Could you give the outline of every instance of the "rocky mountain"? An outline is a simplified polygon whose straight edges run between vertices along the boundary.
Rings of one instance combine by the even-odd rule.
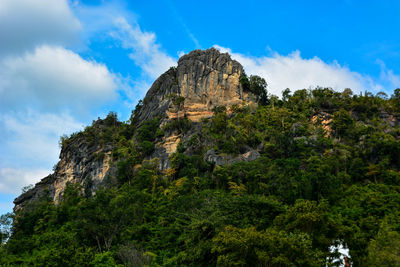
[[[204,51],[200,50],[193,51],[188,54],[181,57],[176,68],[172,68],[159,77],[150,88],[144,99],[144,105],[140,112],[138,117],[140,121],[151,119],[160,115],[167,119],[174,119],[185,116],[192,121],[197,122],[202,118],[212,116],[214,107],[221,106],[231,107],[233,105],[239,105],[255,103],[255,98],[251,93],[244,91],[242,86],[239,81],[240,76],[244,73],[243,68],[240,63],[234,60],[226,53],[221,53],[213,47]],[[175,97],[182,97],[183,102],[177,105]]]
[[[239,80],[244,71],[242,66],[239,62],[232,60],[229,54],[220,52],[214,48],[205,50],[195,50],[179,59],[177,67],[172,67],[157,79],[146,94],[141,107],[135,117],[134,127],[139,127],[143,122],[158,118],[161,127],[180,120],[188,121],[192,126],[190,131],[184,133],[175,129],[165,131],[163,136],[154,142],[156,143],[154,151],[147,159],[159,159],[159,169],[164,170],[170,167],[169,156],[176,151],[179,142],[189,139],[195,135],[201,134],[201,119],[212,117],[214,108],[224,106],[229,114],[231,107],[239,107],[245,105],[257,105],[256,96],[249,91],[244,89]],[[67,183],[78,183],[94,190],[102,183],[105,177],[115,177],[116,165],[112,161],[113,144],[108,144],[104,146],[94,145],[83,138],[77,138],[67,144],[63,145],[60,155],[60,159],[53,173],[36,184],[34,188],[16,198],[14,202],[16,211],[31,201],[45,197],[50,197],[57,204],[61,198]],[[245,161],[256,159],[259,155],[257,151],[246,147],[240,155],[220,155],[211,149],[205,154],[205,159],[218,164],[231,163],[244,160]],[[99,120],[92,126],[99,129],[104,128],[104,121]]]
[[[14,201],[15,206],[14,210],[16,211],[27,204],[35,200],[42,199],[49,196],[55,203],[59,202],[66,187],[67,183],[78,183],[87,187],[91,187],[95,188],[103,182],[104,178],[108,175],[115,175],[115,165],[113,168],[111,162],[112,145],[108,144],[104,146],[95,145],[86,141],[85,138],[77,138],[65,145],[63,145],[60,154],[60,159],[55,167],[54,172],[37,183],[33,188],[17,197]],[[104,127],[104,120],[98,120],[92,127],[99,128]]]
[[[355,94],[349,89],[339,92],[327,87],[283,92],[282,99],[268,93],[266,81],[255,75],[245,76],[242,65],[214,49],[192,51],[180,59],[176,68],[171,68],[156,80],[143,100],[139,102],[128,121],[122,123],[113,112],[77,133],[62,137],[60,159],[53,172],[15,200],[15,213],[0,218],[0,238],[4,222],[14,219],[12,233],[5,244],[0,244],[0,266],[332,266],[345,265],[344,255],[353,266],[398,266],[400,238],[400,110],[400,89],[395,89],[390,96],[383,92],[373,94],[369,92]]]

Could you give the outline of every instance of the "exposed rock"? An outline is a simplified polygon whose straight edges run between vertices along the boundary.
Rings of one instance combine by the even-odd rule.
[[[392,114],[387,113],[387,112],[382,110],[380,113],[380,118],[384,119],[391,127],[395,127],[400,125],[400,117],[396,116]]]
[[[170,169],[169,155],[175,152],[180,141],[186,142],[193,135],[201,132],[201,127],[196,125],[203,117],[209,117],[213,115],[212,109],[217,106],[226,106],[229,114],[229,108],[234,105],[256,105],[256,98],[252,93],[244,91],[239,81],[240,77],[243,73],[243,67],[236,61],[231,59],[227,53],[221,53],[214,48],[204,50],[196,50],[180,58],[176,68],[171,68],[159,77],[152,85],[143,101],[143,106],[135,117],[135,121],[139,125],[144,121],[158,117],[162,126],[171,121],[185,117],[192,121],[193,129],[186,134],[175,131],[168,132],[162,139],[158,140],[155,150],[147,160],[156,159],[161,170]],[[63,193],[68,183],[78,183],[86,187],[89,183],[90,191],[94,192],[98,186],[104,183],[106,177],[115,177],[116,169],[115,164],[111,166],[113,145],[101,145],[92,144],[83,138],[74,138],[72,142],[64,146],[60,154],[60,159],[53,174],[45,178],[32,189],[23,194],[14,201],[16,210],[20,209],[33,200],[43,197],[50,197],[56,204],[62,199]],[[211,152],[207,154],[207,160],[215,162],[220,165],[240,161],[250,161],[259,157],[259,153],[255,150],[248,150],[238,156],[221,156]],[[99,120],[96,127],[103,127],[104,122]]]
[[[327,137],[331,135],[332,131],[330,124],[332,121],[331,115],[329,113],[321,112],[318,114],[313,116],[311,119],[314,124],[321,123],[322,128],[325,130],[325,136]]]
[[[234,105],[240,106],[245,105],[256,105],[256,98],[252,93],[244,91],[239,81],[240,76],[244,73],[243,68],[240,63],[234,60],[226,53],[220,53],[216,48],[211,48],[206,50],[195,50],[181,57],[176,68],[171,68],[157,79],[151,87],[143,101],[143,106],[138,115],[139,122],[157,117],[161,117],[161,125],[165,125],[169,121],[185,117],[194,122],[198,122],[203,118],[207,118],[213,115],[212,108],[219,106],[226,106],[229,114],[229,108]],[[165,136],[162,141],[157,144],[156,149],[153,153],[150,158],[160,158],[160,170],[170,168],[169,155],[175,152],[178,144],[181,140],[188,139],[184,135],[174,132],[169,135]],[[182,96],[183,102],[178,104],[175,100]]]
[[[246,152],[238,155],[221,154],[217,153],[214,149],[211,149],[207,151],[204,157],[204,160],[215,163],[216,165],[220,165],[231,164],[242,161],[246,162],[255,160],[260,157],[260,153],[256,150],[248,147]]]
[[[22,194],[14,200],[15,208],[14,206],[14,211],[17,211],[24,207],[28,202],[34,201],[39,199],[43,199],[45,197],[49,195],[54,194],[54,184],[55,176],[53,175],[48,175],[47,177],[43,178],[40,182],[36,183],[34,187],[26,192]]]
[[[37,199],[40,199],[44,197],[49,197],[57,204],[61,199],[64,191],[68,182],[73,183],[79,183],[85,186],[85,183],[90,182],[91,191],[95,191],[98,186],[103,183],[104,179],[107,175],[113,176],[115,172],[115,168],[111,168],[110,163],[112,146],[109,145],[101,148],[95,145],[90,145],[82,138],[78,138],[78,139],[64,147],[63,148],[60,154],[60,160],[55,169],[54,173],[44,178],[31,189],[14,200],[15,207],[14,210],[16,211],[22,208],[29,203]]]
[[[92,189],[96,189],[103,181],[110,170],[110,163],[112,146],[109,145],[104,147],[90,146],[84,140],[80,140],[75,144],[71,144],[61,151],[60,156],[60,160],[57,166],[54,174],[57,178],[54,182],[54,194],[53,199],[57,204],[60,200],[63,192],[68,182],[73,183],[82,183],[86,180],[90,180]]]
[[[220,52],[214,48],[204,50],[195,50],[181,57],[176,68],[172,68],[158,78],[151,87],[144,100],[144,104],[138,116],[139,121],[150,119],[159,116],[168,119],[174,119],[185,116],[192,121],[198,121],[204,117],[209,117],[213,115],[212,109],[217,106],[224,106],[229,107],[233,105],[254,104],[256,100],[255,96],[248,92],[244,92],[239,80],[243,72],[243,68],[240,63],[230,58],[229,54]],[[174,95],[184,97],[184,101],[182,104],[182,109],[177,109],[173,102]]]

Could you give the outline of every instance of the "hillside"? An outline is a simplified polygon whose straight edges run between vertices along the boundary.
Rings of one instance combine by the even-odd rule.
[[[348,248],[353,266],[397,266],[400,262],[400,212],[400,89],[396,89],[391,96],[370,93],[354,94],[349,88],[340,93],[328,88],[295,91],[285,90],[280,98],[267,94],[267,83],[260,77],[246,75],[241,64],[215,49],[195,50],[179,59],[177,67],[170,69],[159,77],[133,111],[129,122],[120,122],[114,112],[94,122],[83,131],[61,138],[60,160],[51,174],[15,200],[13,232],[7,243],[0,247],[0,265],[69,266],[246,266],[337,266],[338,251],[331,251],[332,246],[340,245]]]

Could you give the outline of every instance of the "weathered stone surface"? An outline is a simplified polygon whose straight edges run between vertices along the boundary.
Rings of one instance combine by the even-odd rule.
[[[221,165],[230,164],[242,161],[246,162],[255,160],[260,157],[260,153],[256,150],[249,147],[246,148],[247,151],[241,154],[237,155],[221,154],[217,153],[214,149],[211,149],[207,151],[204,157],[204,160],[215,163],[217,165]]]
[[[169,155],[175,152],[180,141],[185,142],[192,136],[201,132],[200,120],[205,117],[209,117],[213,115],[212,109],[217,106],[225,106],[229,109],[233,105],[256,105],[256,97],[250,93],[244,91],[240,83],[239,79],[243,72],[243,67],[236,61],[231,59],[227,53],[221,53],[213,48],[205,50],[196,50],[180,58],[176,68],[171,68],[159,77],[152,85],[143,101],[143,106],[135,118],[137,124],[156,117],[161,117],[161,126],[173,120],[186,117],[194,123],[191,130],[185,134],[174,131],[169,132],[159,140],[153,153],[148,160],[157,158],[160,170],[170,169]],[[90,183],[90,188],[93,193],[98,186],[102,184],[107,176],[115,177],[116,168],[115,164],[110,166],[112,146],[108,145],[101,146],[90,144],[83,138],[75,138],[74,141],[65,146],[60,153],[60,159],[53,174],[45,178],[32,189],[23,194],[14,201],[16,210],[20,209],[33,200],[43,197],[50,197],[56,203],[60,202],[67,183],[78,183],[85,186]],[[224,164],[236,162],[253,160],[260,156],[256,150],[249,150],[238,156],[220,156],[210,152],[206,158],[219,164]],[[184,98],[182,102],[177,104],[176,98]]]
[[[61,151],[60,156],[60,160],[57,166],[54,174],[57,178],[54,182],[54,192],[53,199],[57,204],[60,200],[64,190],[68,182],[73,183],[79,183],[83,184],[84,181],[90,180],[91,186],[94,190],[102,182],[110,170],[110,163],[112,146],[109,145],[104,147],[90,146],[83,140],[78,140],[78,142],[71,144]]]
[[[49,194],[53,194],[54,190],[53,183],[54,185],[55,176],[53,175],[48,175],[36,184],[33,188],[22,194],[14,200],[15,208],[14,206],[14,211],[17,211],[24,207],[27,203],[36,200],[41,199],[49,195]]]
[[[60,160],[55,169],[54,173],[44,178],[31,189],[14,200],[15,207],[14,210],[18,210],[32,201],[45,197],[49,197],[57,204],[61,199],[64,191],[68,182],[73,183],[79,183],[85,186],[85,183],[91,182],[90,183],[91,190],[94,191],[103,182],[105,177],[108,175],[112,176],[115,172],[115,168],[111,168],[110,163],[112,146],[99,147],[96,145],[90,145],[82,138],[78,138],[78,139],[64,147],[63,148],[60,154]]]
[[[325,131],[325,136],[327,137],[331,135],[332,131],[330,124],[332,122],[332,118],[331,114],[324,112],[320,112],[312,117],[311,119],[314,124],[320,123],[322,127]]]
[[[382,110],[381,112],[380,110],[380,118],[381,118],[387,122],[391,127],[395,127],[400,125],[400,117],[396,116],[392,114],[390,114]]]
[[[230,58],[229,54],[220,52],[214,48],[204,50],[195,50],[181,57],[176,68],[172,68],[158,78],[154,83],[146,95],[143,107],[138,116],[139,121],[150,119],[159,116],[168,119],[175,119],[179,117],[187,116],[191,121],[198,121],[202,118],[212,116],[212,109],[217,106],[224,106],[229,107],[233,105],[254,104],[257,100],[251,93],[243,91],[239,78],[243,72],[243,68],[240,63]],[[172,95],[181,96],[185,98],[181,109],[177,109],[172,100]]]
[[[193,122],[198,122],[203,118],[211,117],[213,114],[212,109],[217,106],[224,106],[228,108],[234,105],[256,105],[256,97],[252,94],[243,90],[242,86],[238,80],[243,73],[243,68],[240,63],[234,60],[226,53],[220,53],[216,48],[211,48],[206,50],[195,50],[181,57],[176,68],[172,68],[158,78],[151,87],[143,101],[143,106],[138,115],[139,122],[157,117],[161,117],[161,125],[165,125],[169,121],[181,118],[186,117]],[[156,149],[150,158],[160,158],[160,170],[170,168],[169,155],[175,152],[178,144],[182,140],[186,139],[194,133],[189,133],[186,136],[173,132],[168,134],[156,145]],[[179,106],[173,101],[178,97],[184,97],[183,103]]]

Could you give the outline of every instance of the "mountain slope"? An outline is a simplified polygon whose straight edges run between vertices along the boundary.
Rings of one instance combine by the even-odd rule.
[[[256,76],[247,77],[239,63],[213,49],[195,51],[181,58],[176,69],[171,69],[156,80],[143,101],[133,112],[130,122],[119,122],[114,112],[62,141],[60,160],[54,172],[16,200],[14,231],[7,244],[0,249],[0,264],[70,265],[91,266],[98,264],[137,266],[234,266],[321,266],[332,263],[339,256],[329,249],[336,245],[348,246],[353,266],[396,265],[400,257],[396,249],[400,243],[400,215],[398,211],[400,200],[400,89],[396,89],[390,98],[369,93],[354,95],[349,88],[340,93],[324,87],[312,90],[284,91],[282,99],[267,94],[265,81]]]

